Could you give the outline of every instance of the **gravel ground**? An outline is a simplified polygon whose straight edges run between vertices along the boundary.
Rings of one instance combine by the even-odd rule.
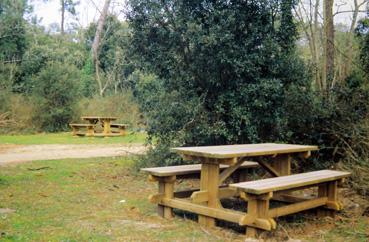
[[[67,145],[51,144],[49,145],[0,145],[0,165],[8,163],[19,162],[23,162],[37,160],[51,160],[55,159],[78,158],[108,157],[120,156],[124,156],[132,154],[141,154],[145,152],[147,148],[143,145],[131,144],[133,145],[121,144],[91,145]]]

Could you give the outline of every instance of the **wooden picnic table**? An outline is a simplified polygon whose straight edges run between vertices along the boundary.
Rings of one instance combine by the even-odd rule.
[[[172,150],[176,152],[186,160],[200,161],[201,165],[200,191],[194,192],[191,197],[193,201],[181,201],[174,199],[169,200],[168,204],[175,208],[183,209],[189,211],[195,212],[204,207],[210,213],[217,214],[211,217],[199,215],[199,223],[208,226],[215,226],[215,216],[221,217],[226,220],[231,220],[238,218],[239,214],[235,212],[227,211],[222,208],[219,197],[219,186],[235,171],[242,165],[246,158],[255,158],[259,164],[275,177],[289,175],[291,174],[291,155],[299,155],[304,158],[308,158],[313,150],[317,150],[318,146],[268,143],[261,144],[253,144],[231,145],[194,147],[187,147],[173,148]],[[230,165],[220,173],[220,164]],[[207,201],[205,206],[194,202],[197,201]],[[266,159],[256,159],[264,156]]]
[[[118,119],[117,117],[107,116],[82,116],[81,119],[84,120],[88,121],[91,124],[96,124],[100,121],[102,123],[103,129],[103,135],[109,136],[107,135],[112,135],[111,128],[111,122],[116,120]]]

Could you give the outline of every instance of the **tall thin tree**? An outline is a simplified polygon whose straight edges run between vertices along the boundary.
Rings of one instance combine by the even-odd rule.
[[[324,28],[323,39],[323,64],[322,81],[323,91],[327,92],[331,89],[334,82],[334,56],[335,52],[334,45],[334,33],[333,10],[333,4],[334,0],[323,0],[323,19],[324,23],[323,24]]]
[[[65,14],[68,12],[73,15],[76,15],[76,8],[75,8],[79,3],[78,1],[76,2],[72,0],[60,0],[61,8],[61,24],[60,22],[61,35],[64,35],[65,31]]]
[[[95,74],[96,80],[98,84],[99,89],[99,93],[102,97],[104,93],[104,92],[107,87],[108,83],[103,84],[100,74],[99,52],[99,50],[101,43],[101,37],[106,18],[111,0],[105,0],[104,4],[103,9],[98,20],[97,26],[94,39],[92,46],[92,53],[95,66]]]

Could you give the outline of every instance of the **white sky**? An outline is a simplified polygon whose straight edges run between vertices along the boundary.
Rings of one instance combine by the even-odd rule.
[[[77,18],[66,14],[66,24],[65,28],[68,29],[68,23],[74,22],[80,26],[86,27],[90,22],[96,22],[100,14],[99,10],[102,10],[104,2],[104,0],[79,0],[80,3],[76,6],[77,14]],[[49,27],[51,23],[52,24],[56,23],[60,26],[61,17],[60,8],[60,0],[47,0],[45,3],[45,0],[32,0],[30,1],[33,6],[33,14],[31,15],[35,15],[41,20],[40,24],[45,27]],[[110,11],[113,11],[119,18],[123,19],[123,13],[125,6],[125,0],[113,0],[110,5]]]
[[[80,3],[77,7],[77,16],[78,20],[73,19],[69,16],[66,17],[66,24],[65,28],[68,29],[68,23],[74,22],[81,26],[86,27],[90,23],[97,20],[99,16],[99,12],[97,9],[98,7],[101,11],[104,1],[105,0],[80,0]],[[34,10],[33,16],[37,14],[38,18],[42,18],[41,25],[48,27],[53,23],[60,24],[60,0],[49,0],[45,3],[44,0],[31,0],[31,4],[33,4]],[[110,10],[113,11],[122,19],[124,18],[123,12],[125,8],[125,0],[113,0],[111,6]],[[341,23],[346,25],[350,25],[352,17],[352,13],[346,13],[344,14],[340,14],[335,16],[335,23]],[[335,5],[345,4],[338,9],[341,11],[347,11],[353,9],[353,0],[335,0]],[[358,2],[368,1],[366,0],[358,0]],[[360,13],[359,17],[360,16],[364,16],[364,13]],[[304,2],[308,2],[310,0],[303,0]],[[334,11],[338,10],[336,5]],[[363,11],[366,7],[362,7]]]

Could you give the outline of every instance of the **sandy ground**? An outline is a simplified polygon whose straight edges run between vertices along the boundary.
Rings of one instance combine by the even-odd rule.
[[[65,145],[51,144],[49,145],[0,145],[0,165],[16,162],[23,162],[37,160],[47,160],[71,158],[81,158],[106,157],[123,156],[133,154],[141,154],[146,151],[146,147],[142,145],[134,144],[129,145],[117,144],[93,145]]]

